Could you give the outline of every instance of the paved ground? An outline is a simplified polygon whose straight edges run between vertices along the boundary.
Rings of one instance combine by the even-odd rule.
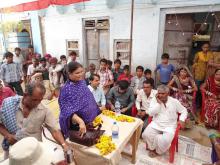
[[[196,148],[198,148],[204,146],[204,153],[206,149],[207,151],[206,157],[207,155],[208,157],[207,159],[201,160],[197,158],[195,158],[195,156],[184,154],[186,152],[181,150],[185,150],[184,145],[179,144],[180,148],[180,151],[176,156],[175,160],[175,164],[180,165],[200,165],[208,160],[210,153],[209,152],[210,143],[208,137],[200,132],[204,132],[200,130],[206,130],[204,127],[196,126],[192,129],[188,130],[180,131],[180,135],[187,137],[194,140],[196,143],[192,145],[195,146],[200,146]],[[154,165],[156,164],[151,162],[157,162],[156,165],[161,165],[168,164],[168,155],[163,156],[155,159],[152,159],[148,157],[148,153],[145,149],[145,145],[142,140],[141,140],[138,147],[137,156],[137,161],[136,165]],[[57,119],[59,114],[57,104],[57,100],[53,100],[50,104],[51,104],[50,107]],[[126,158],[122,158],[120,165],[124,165],[131,164]],[[3,152],[0,146],[0,160],[3,160]],[[1,142],[3,138],[0,134],[0,140]],[[185,144],[184,140],[183,139],[182,143],[180,139],[180,143]],[[125,150],[129,151],[129,145]],[[48,141],[44,139],[44,142],[48,143]],[[47,105],[49,102],[47,101],[46,102]],[[192,150],[196,150],[193,147]],[[191,145],[186,146],[189,147],[189,146]]]

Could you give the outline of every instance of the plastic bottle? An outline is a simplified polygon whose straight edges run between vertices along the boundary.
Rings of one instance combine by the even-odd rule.
[[[112,138],[114,139],[118,139],[119,135],[119,128],[116,121],[115,123],[114,121],[112,128]]]
[[[118,102],[118,98],[115,103],[115,111],[116,115],[120,115],[121,113],[121,108],[120,110],[121,106],[121,105],[119,101]]]

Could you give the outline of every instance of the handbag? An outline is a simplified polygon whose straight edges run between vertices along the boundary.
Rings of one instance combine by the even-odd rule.
[[[93,127],[93,125],[94,124],[90,123],[86,125],[87,130],[85,134],[82,137],[80,132],[79,129],[79,125],[77,124],[71,126],[69,132],[68,131],[69,135],[69,140],[76,143],[90,147],[91,146],[97,143],[99,138],[100,138],[100,136],[106,131],[102,130],[101,129],[102,125],[100,124],[97,129]]]

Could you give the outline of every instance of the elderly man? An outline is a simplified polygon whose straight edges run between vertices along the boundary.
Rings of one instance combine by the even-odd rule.
[[[136,107],[138,111],[137,116],[137,117],[141,118],[144,122],[143,129],[142,129],[143,131],[146,127],[148,123],[147,118],[148,120],[148,111],[150,104],[151,100],[156,96],[157,92],[156,90],[152,89],[154,84],[149,80],[145,80],[143,83],[143,89],[141,89],[137,95],[136,102]]]
[[[178,100],[171,97],[169,97],[169,89],[168,87],[164,85],[160,85],[157,89],[158,93],[155,98],[151,101],[150,106],[148,110],[149,116],[153,116],[153,120],[147,127],[144,131],[142,135],[143,139],[147,144],[149,151],[150,149],[149,155],[150,157],[154,157],[158,155],[158,154],[162,154],[166,152],[169,148],[173,139],[175,132],[175,131],[177,124],[178,113],[180,114],[179,119],[182,126],[184,127],[184,122],[187,117],[187,109],[183,106],[181,104]]]
[[[112,110],[116,110],[115,109],[114,105],[117,100],[120,102],[121,108],[121,113],[127,115],[131,116],[131,109],[134,103],[135,99],[133,90],[130,86],[129,88],[129,82],[125,80],[122,80],[118,82],[118,86],[113,87],[109,92],[109,94],[107,96],[107,101],[109,105],[110,105]]]
[[[42,141],[42,127],[43,125],[47,127],[51,133],[53,137],[59,144],[63,146],[64,150],[68,148],[64,139],[61,133],[56,126],[56,122],[53,115],[51,111],[43,106],[41,102],[46,91],[44,86],[41,84],[34,83],[36,84],[30,84],[26,87],[26,91],[23,97],[17,96],[7,98],[3,101],[2,108],[0,114],[0,132],[4,137],[3,141],[2,146],[5,151],[5,158],[7,158],[7,154],[8,152],[9,146],[14,144],[19,140],[25,137],[35,137],[37,140]]]

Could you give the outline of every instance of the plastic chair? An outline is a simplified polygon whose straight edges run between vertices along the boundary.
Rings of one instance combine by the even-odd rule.
[[[169,162],[172,163],[174,162],[175,152],[175,151],[178,152],[178,138],[179,130],[181,129],[181,125],[178,121],[177,127],[175,132],[174,137],[171,143],[171,145],[169,149]],[[148,124],[152,121],[152,117],[149,116],[148,120]]]
[[[204,122],[205,114],[205,98],[206,100],[205,92],[203,91],[201,91],[202,97],[202,107],[200,115],[201,117],[201,121]]]

